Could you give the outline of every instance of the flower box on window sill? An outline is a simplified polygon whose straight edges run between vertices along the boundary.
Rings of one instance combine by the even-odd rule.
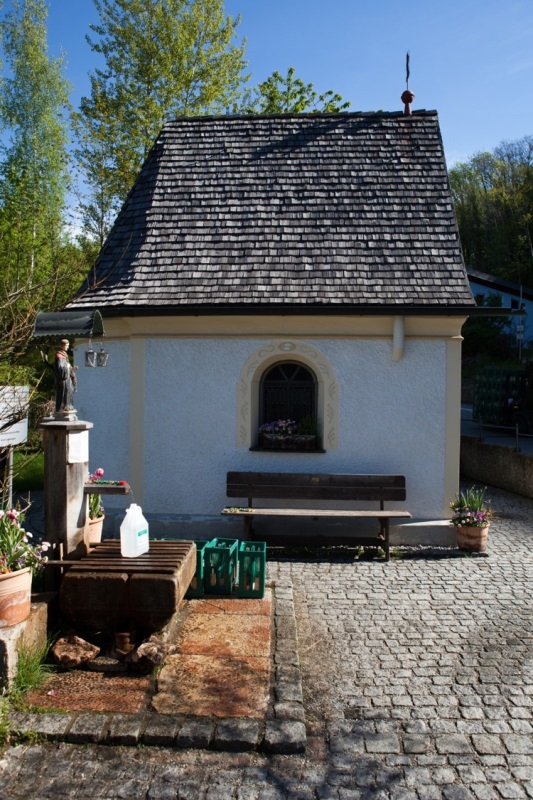
[[[316,451],[316,435],[288,434],[278,434],[262,433],[260,437],[260,446],[265,450],[286,450],[309,451]]]

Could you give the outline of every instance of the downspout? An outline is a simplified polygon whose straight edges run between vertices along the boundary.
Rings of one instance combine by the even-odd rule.
[[[397,362],[403,358],[405,334],[405,318],[402,316],[395,316],[393,323],[392,355],[392,359]]]

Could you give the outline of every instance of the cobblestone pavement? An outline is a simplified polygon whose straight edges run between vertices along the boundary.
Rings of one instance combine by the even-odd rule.
[[[131,798],[189,800],[330,800],[441,800],[489,800],[533,798],[533,559],[533,502],[501,491],[490,490],[498,516],[491,525],[488,556],[450,557],[450,551],[405,550],[407,557],[389,562],[313,558],[269,562],[270,579],[289,578],[293,582],[308,730],[308,747],[305,755],[281,756],[151,748],[33,744],[9,748],[0,759],[0,798]]]

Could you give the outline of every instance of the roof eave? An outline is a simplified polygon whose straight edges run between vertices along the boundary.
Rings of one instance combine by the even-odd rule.
[[[267,316],[309,316],[313,315],[330,316],[450,316],[458,317],[473,316],[513,316],[523,314],[520,310],[498,307],[492,308],[473,305],[429,305],[415,304],[409,305],[391,304],[373,305],[353,304],[307,305],[297,304],[212,304],[190,305],[183,304],[163,306],[143,305],[99,306],[101,312],[104,317],[171,316],[230,316],[256,315]]]

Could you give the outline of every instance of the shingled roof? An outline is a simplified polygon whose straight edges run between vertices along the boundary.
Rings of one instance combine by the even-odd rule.
[[[111,231],[88,282],[69,307],[98,307],[104,314],[275,311],[384,312],[387,308],[397,314],[406,306],[413,310],[452,313],[475,305],[466,277],[436,112],[415,112],[412,117],[397,113],[373,113],[181,118],[164,125]]]

